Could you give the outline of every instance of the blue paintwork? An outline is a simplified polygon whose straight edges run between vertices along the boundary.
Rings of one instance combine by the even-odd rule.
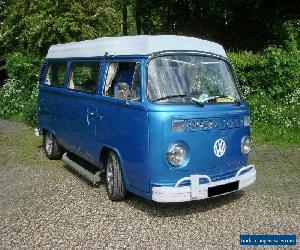
[[[155,111],[149,111],[149,126],[151,127],[150,138],[150,160],[151,182],[150,180],[151,187],[155,186],[168,185],[173,186],[179,179],[192,174],[201,174],[210,176],[213,181],[233,177],[239,169],[247,164],[247,157],[241,154],[241,140],[244,135],[250,135],[249,127],[243,127],[227,129],[221,129],[219,128],[203,131],[198,130],[173,133],[171,129],[171,121],[179,119],[212,118],[219,121],[225,118],[238,117],[242,118],[243,116],[248,114],[246,106],[243,105],[239,106],[227,104],[221,106],[211,105],[207,105],[203,107],[185,107],[185,111],[178,112],[174,105],[172,112],[169,107],[161,107],[161,109],[166,109],[169,111],[161,111],[159,113],[155,107]],[[185,145],[187,149],[187,161],[183,163],[183,166],[176,168],[172,167],[166,160],[165,153],[169,145],[174,142],[178,142]],[[224,140],[227,146],[225,154],[219,158],[214,155],[213,146],[216,140],[221,138]],[[161,145],[159,148],[155,145]]]
[[[101,61],[101,68],[98,81],[98,88],[96,94],[89,94],[67,89],[67,77],[65,77],[65,88],[44,85],[45,73],[45,68],[41,71],[39,91],[39,109],[38,116],[39,128],[52,131],[62,146],[99,167],[99,161],[103,147],[107,147],[115,151],[118,155],[126,187],[129,191],[151,200],[151,190],[153,186],[174,185],[178,179],[193,174],[200,174],[209,175],[213,181],[231,177],[243,166],[247,164],[247,157],[241,154],[240,145],[242,137],[250,134],[250,128],[242,125],[231,128],[222,128],[222,119],[229,119],[242,120],[244,115],[249,115],[248,107],[244,102],[239,106],[231,103],[221,104],[208,104],[203,107],[192,104],[155,104],[148,101],[146,94],[146,76],[148,57],[144,56],[126,57],[89,58]],[[128,101],[102,96],[103,86],[110,61],[137,61],[141,63],[141,75],[142,81],[140,101]],[[171,126],[172,120],[179,120],[201,119],[213,119],[219,125],[214,129],[203,131],[197,129],[174,133]],[[166,151],[169,145],[175,142],[179,142],[185,145],[188,150],[186,160],[181,167],[175,168],[166,161]],[[224,139],[227,145],[225,156],[218,158],[213,154],[213,143],[220,138]],[[68,75],[71,61],[88,59],[69,58],[66,75]],[[88,117],[88,112],[96,113],[96,117]],[[48,61],[55,61],[55,58]]]

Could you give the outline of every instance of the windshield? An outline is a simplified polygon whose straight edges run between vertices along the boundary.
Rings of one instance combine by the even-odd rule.
[[[228,63],[220,59],[206,56],[190,55],[174,55],[170,56],[156,57],[149,62],[148,69],[148,77],[147,94],[150,101],[155,102],[165,102],[169,103],[180,102],[196,102],[200,103],[211,102],[240,102],[241,98]]]

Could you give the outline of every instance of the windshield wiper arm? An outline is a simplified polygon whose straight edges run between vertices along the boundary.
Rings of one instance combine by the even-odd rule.
[[[200,107],[204,107],[204,102],[199,101],[195,98],[191,98],[191,101],[200,106]]]
[[[180,97],[187,97],[190,95],[181,94],[183,95],[171,95],[158,98],[152,101],[154,102],[163,100],[168,99]]]
[[[219,98],[225,98],[229,100],[231,100],[237,104],[238,106],[241,105],[241,101],[234,98],[234,97],[226,95],[220,95],[218,96],[213,97],[215,98],[211,98],[207,101],[215,101]]]
[[[196,98],[192,98],[192,101],[204,104],[205,103],[212,101],[216,101],[219,98],[225,98],[234,102],[238,105],[241,105],[241,102],[238,100],[230,96],[226,95],[220,95],[218,96],[214,96],[208,97],[204,99],[200,100]]]

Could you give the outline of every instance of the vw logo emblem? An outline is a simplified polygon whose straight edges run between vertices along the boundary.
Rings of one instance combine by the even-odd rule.
[[[214,144],[214,154],[218,157],[219,157],[223,156],[226,150],[226,144],[224,140],[222,139],[218,139]]]

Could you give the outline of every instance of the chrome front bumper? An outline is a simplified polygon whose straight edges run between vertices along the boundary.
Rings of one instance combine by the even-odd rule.
[[[204,199],[208,198],[208,188],[215,187],[239,181],[238,182],[238,190],[242,189],[254,183],[256,178],[256,170],[254,165],[248,165],[240,169],[234,177],[223,180],[212,182],[209,176],[205,175],[192,175],[178,180],[174,187],[169,187],[165,186],[161,187],[152,187],[152,200],[159,202],[182,202],[187,201]],[[189,180],[192,185],[186,186],[180,186],[181,182]],[[209,183],[203,184],[199,184],[199,179],[207,179]],[[242,174],[241,173],[247,170],[249,170],[246,173]]]

